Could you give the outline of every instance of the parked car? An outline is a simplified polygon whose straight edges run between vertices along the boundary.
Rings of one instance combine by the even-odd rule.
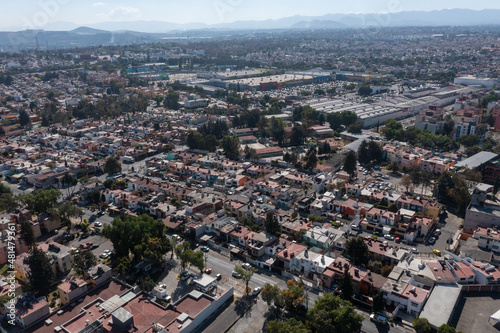
[[[221,279],[221,274],[217,274],[215,277],[217,281],[220,281]]]
[[[166,296],[165,301],[167,302],[171,302],[172,299],[171,296]]]
[[[396,237],[395,241],[396,243],[400,243],[401,242],[401,238],[400,237]]]
[[[387,324],[387,318],[383,316],[377,314],[373,314],[373,312],[370,316],[370,320],[376,322],[383,324]]]
[[[92,247],[93,243],[94,242],[87,242],[86,245],[88,247]]]
[[[235,271],[232,271],[232,276],[238,279],[242,278],[241,277],[241,275]]]
[[[253,296],[257,296],[261,291],[261,288],[259,287],[257,287],[253,289],[252,294]]]
[[[359,231],[360,230],[359,226],[353,225],[351,227],[352,230]]]
[[[96,222],[93,224],[97,227],[102,227],[102,223],[100,222]]]
[[[384,238],[388,240],[392,240],[390,241],[394,240],[394,237],[388,234],[386,234],[385,236],[384,234]]]
[[[206,274],[211,274],[212,271],[211,268],[206,268],[205,271]]]
[[[99,247],[100,244],[94,244],[90,246],[91,249],[95,249]]]
[[[252,266],[248,263],[244,263],[243,265],[242,263],[242,268],[247,269],[248,269]]]
[[[441,229],[436,229],[435,232],[436,235],[440,235],[441,233]]]
[[[433,249],[433,251],[436,255],[441,256],[441,251],[437,249]]]
[[[201,246],[200,249],[204,252],[209,252],[209,248],[206,246]]]
[[[435,244],[436,240],[436,238],[435,237],[431,237],[428,241],[428,243],[432,245]]]

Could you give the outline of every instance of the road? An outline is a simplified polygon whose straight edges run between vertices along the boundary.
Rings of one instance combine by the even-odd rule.
[[[234,269],[235,265],[240,265],[244,262],[237,260],[232,260],[211,250],[209,251],[207,262],[207,267],[212,268],[212,275],[221,274],[223,278],[228,278],[226,285],[233,285],[244,284],[238,279],[232,277],[232,272]],[[262,287],[267,283],[278,286],[279,288],[284,289],[287,287],[285,278],[280,277],[269,271],[259,269],[252,277],[249,284],[250,288]],[[309,300],[309,304],[311,307],[320,295],[316,292],[308,290]],[[240,292],[242,294],[244,290],[242,288]]]

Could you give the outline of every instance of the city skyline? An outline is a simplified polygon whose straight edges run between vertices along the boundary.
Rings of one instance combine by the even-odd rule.
[[[249,2],[241,0],[214,0],[210,1],[190,0],[182,2],[176,1],[163,2],[159,4],[151,0],[143,1],[139,3],[125,0],[115,1],[85,1],[79,2],[67,0],[28,0],[21,2],[10,2],[3,4],[3,10],[0,14],[0,30],[15,30],[36,29],[57,30],[61,24],[78,26],[108,22],[139,21],[161,21],[182,24],[190,23],[217,24],[249,20],[262,20],[277,19],[299,15],[306,16],[320,16],[328,14],[371,13],[393,13],[405,11],[427,11],[449,9],[453,8],[478,10],[489,9],[500,9],[500,3],[486,0],[472,3],[468,1],[421,1],[417,3],[404,0],[383,0],[369,1],[357,0],[346,3],[326,3],[315,0],[309,1],[307,7],[297,1],[275,1],[271,3],[260,0]]]

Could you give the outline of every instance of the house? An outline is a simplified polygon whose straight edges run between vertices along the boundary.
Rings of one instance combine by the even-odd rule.
[[[14,314],[15,312],[14,320],[16,324],[23,328],[27,327],[43,318],[48,315],[50,310],[49,305],[45,297],[34,298],[36,297],[31,292],[20,295],[13,300],[15,307]],[[12,302],[8,302],[3,306],[5,306],[7,313],[11,313],[10,308]]]
[[[67,279],[58,286],[58,291],[61,303],[64,305],[69,303],[87,293],[87,284],[84,280],[73,277]]]

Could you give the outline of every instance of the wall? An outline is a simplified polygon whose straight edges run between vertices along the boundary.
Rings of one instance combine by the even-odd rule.
[[[214,313],[228,300],[233,297],[234,292],[234,288],[232,287],[229,289],[216,300],[214,301],[197,315],[191,323],[182,330],[183,333],[188,333],[192,332],[199,326],[209,317]]]

